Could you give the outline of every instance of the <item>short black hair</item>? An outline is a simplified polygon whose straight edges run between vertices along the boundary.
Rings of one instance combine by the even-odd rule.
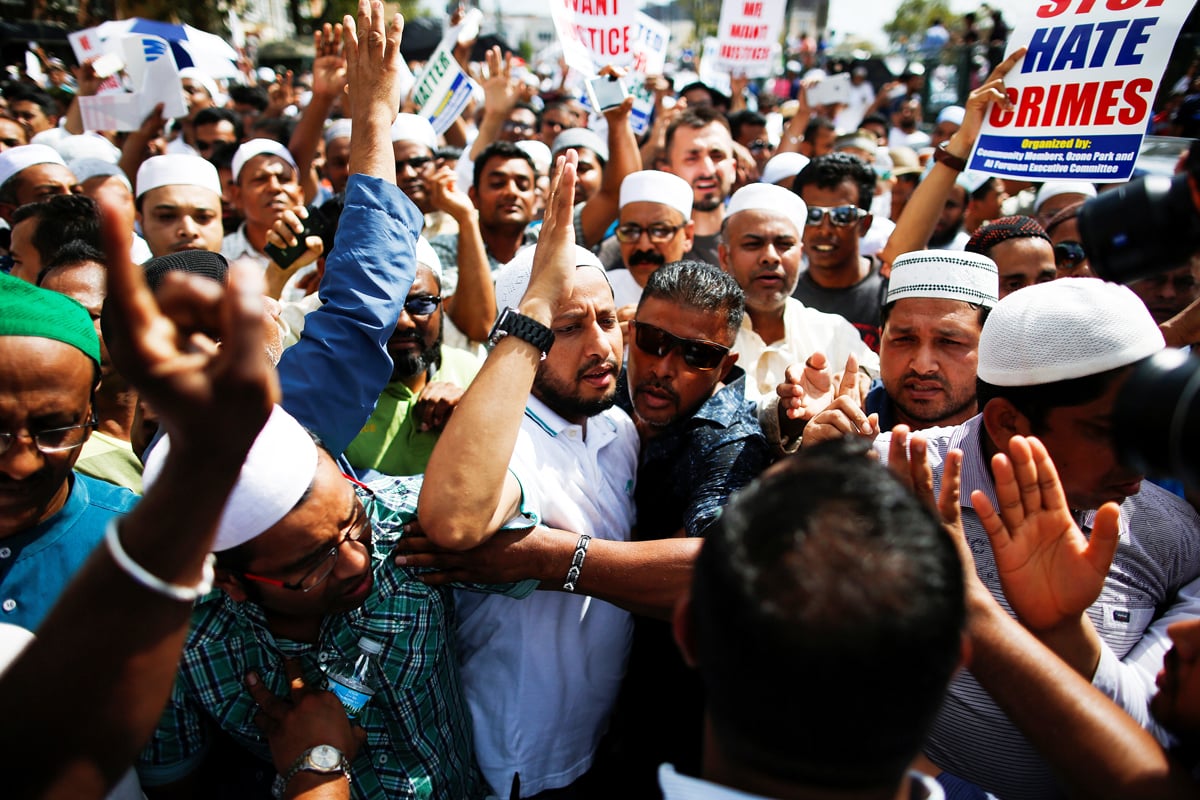
[[[242,116],[227,108],[209,107],[198,112],[193,120],[193,127],[228,121],[234,128],[236,141],[240,142],[243,137]]]
[[[227,92],[231,102],[248,105],[260,112],[265,111],[269,105],[269,97],[267,92],[264,88],[256,86],[232,85]]]
[[[735,339],[744,315],[744,292],[733,277],[719,268],[701,261],[681,260],[666,264],[651,274],[642,293],[639,307],[648,298],[655,297],[676,304],[707,312],[724,314],[728,333],[731,342]]]
[[[50,272],[62,268],[93,262],[107,269],[107,257],[104,251],[83,240],[76,239],[67,242],[61,246],[49,262],[43,262],[43,266],[36,279],[36,285],[41,286]]]
[[[68,243],[77,240],[102,251],[103,247],[100,234],[100,221],[98,207],[93,199],[85,195],[67,194],[53,196],[43,200],[21,206],[13,214],[11,224],[14,228],[19,223],[28,219],[37,219],[37,225],[31,241],[44,265],[52,262],[61,248]]]
[[[535,176],[538,174],[537,167],[531,156],[524,150],[511,142],[497,140],[488,145],[474,162],[473,167],[473,186],[476,190],[480,187],[485,168],[489,159],[500,158],[504,160],[519,159],[528,163]]]
[[[847,180],[852,181],[858,188],[857,206],[865,211],[870,209],[876,183],[876,176],[872,168],[861,159],[847,152],[840,151],[813,158],[796,176],[793,183],[793,191],[802,197],[804,186],[814,185],[822,189],[834,189]]]
[[[966,616],[962,567],[954,545],[931,512],[884,467],[865,457],[865,443],[843,439],[816,446],[773,467],[732,499],[715,525],[708,529],[694,569],[690,610],[695,655],[704,685],[712,734],[725,760],[776,780],[838,790],[897,787],[922,745],[959,660]]]
[[[61,108],[55,99],[48,93],[43,91],[21,88],[6,96],[10,103],[25,101],[30,101],[37,105],[47,117],[56,117],[61,116]]]
[[[836,124],[830,119],[823,116],[815,116],[809,121],[804,130],[803,135],[804,142],[812,142],[819,130],[825,130],[836,131]]]
[[[753,127],[766,126],[767,122],[766,117],[760,113],[756,111],[748,109],[744,109],[729,114],[727,118],[730,128],[732,137],[737,141],[744,127]]]
[[[251,133],[253,138],[264,138],[273,139],[286,146],[289,142],[298,120],[291,118],[280,117],[278,118],[259,118],[253,123]]]

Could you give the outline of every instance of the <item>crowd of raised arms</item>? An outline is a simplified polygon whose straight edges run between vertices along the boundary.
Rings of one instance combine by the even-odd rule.
[[[810,106],[812,46],[778,78],[715,87],[651,78],[652,123],[635,135],[632,97],[596,112],[496,47],[477,65],[463,40],[453,54],[480,84],[464,112],[439,134],[408,96],[400,17],[388,20],[379,0],[360,0],[357,15],[317,29],[311,73],[221,84],[194,67],[180,71],[188,114],[166,121],[157,107],[135,131],[84,131],[79,103],[102,83],[90,59],[73,71],[46,57],[43,82],[9,81],[0,106],[0,207],[7,264],[0,281],[0,703],[4,798],[604,799],[1194,798],[1200,793],[1200,526],[1194,485],[1144,474],[1117,443],[1131,413],[1158,414],[1144,366],[1200,342],[1200,258],[1152,267],[1127,287],[1094,276],[1079,228],[1098,187],[1082,181],[1025,183],[964,170],[990,106],[1011,107],[1004,80],[1022,61],[998,13],[978,44],[978,73],[966,101],[924,122],[921,68],[883,85],[852,63],[848,103]],[[1161,132],[1191,134],[1200,101],[1185,75],[1155,118]],[[1194,461],[1200,443],[1181,434],[1161,445]],[[940,22],[926,31],[922,49],[954,45]]]

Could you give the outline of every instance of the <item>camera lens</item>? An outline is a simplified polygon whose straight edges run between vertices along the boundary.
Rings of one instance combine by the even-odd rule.
[[[1128,283],[1175,268],[1185,263],[1200,247],[1200,220],[1193,206],[1186,174],[1172,178],[1149,176],[1105,192],[1090,200],[1080,209],[1078,224],[1091,269],[1099,277],[1112,282]]]
[[[1133,370],[1118,396],[1114,411],[1113,426],[1117,450],[1122,463],[1148,475],[1175,478],[1191,488],[1200,488],[1200,400],[1200,358],[1183,350],[1165,349],[1144,360]]]

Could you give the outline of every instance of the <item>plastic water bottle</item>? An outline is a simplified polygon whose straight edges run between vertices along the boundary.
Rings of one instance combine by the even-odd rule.
[[[326,674],[329,684],[329,688],[340,700],[350,720],[356,719],[371,699],[377,689],[383,685],[383,673],[377,659],[383,648],[379,642],[364,637],[358,640],[359,654],[353,660],[347,658],[336,661],[326,667]]]

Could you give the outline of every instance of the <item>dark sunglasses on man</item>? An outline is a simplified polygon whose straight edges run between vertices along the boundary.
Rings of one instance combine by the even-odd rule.
[[[678,348],[687,366],[702,371],[709,371],[719,366],[731,348],[704,340],[681,338],[655,326],[631,320],[629,324],[633,331],[635,344],[642,352],[661,358]]]
[[[1056,265],[1061,268],[1072,269],[1088,258],[1081,243],[1076,241],[1062,241],[1053,246]]]
[[[813,226],[820,225],[826,216],[834,226],[843,227],[854,225],[866,215],[865,211],[853,205],[844,205],[833,207],[809,206],[807,212],[806,225]]]

